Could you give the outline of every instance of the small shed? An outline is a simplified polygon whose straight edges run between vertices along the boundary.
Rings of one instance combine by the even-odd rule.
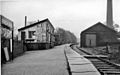
[[[99,22],[94,25],[81,32],[81,39],[80,37],[81,43],[81,47],[93,47],[100,46],[104,46],[109,43],[109,44],[112,43],[118,43],[119,42],[117,38],[118,38],[117,32],[114,30],[106,26],[100,22]]]

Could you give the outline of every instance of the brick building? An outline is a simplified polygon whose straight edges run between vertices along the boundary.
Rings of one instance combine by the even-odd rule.
[[[81,42],[81,47],[87,47],[102,46],[107,44],[107,43],[111,44],[112,43],[116,43],[120,42],[118,39],[118,33],[114,30],[110,28],[99,22],[94,25],[81,32],[81,40],[80,38]]]

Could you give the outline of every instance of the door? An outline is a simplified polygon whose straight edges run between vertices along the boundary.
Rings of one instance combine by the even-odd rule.
[[[86,46],[88,47],[92,47],[96,46],[96,34],[86,34]]]
[[[25,32],[21,32],[21,40],[25,40]]]

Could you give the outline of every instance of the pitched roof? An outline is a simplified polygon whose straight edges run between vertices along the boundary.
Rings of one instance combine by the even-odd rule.
[[[43,20],[32,24],[21,28],[17,30],[19,31],[32,27],[38,24],[46,21],[50,22],[48,18]],[[52,26],[54,28],[52,24],[50,23]]]
[[[116,31],[108,27],[102,23],[100,22],[97,23],[90,27],[81,32],[81,33],[85,32],[94,27],[98,25],[100,25],[116,33],[118,33]]]

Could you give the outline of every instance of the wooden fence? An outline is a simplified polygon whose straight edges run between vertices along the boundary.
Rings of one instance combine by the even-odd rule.
[[[11,42],[10,44],[10,39],[1,39],[2,43],[1,41],[1,62],[2,64],[8,62],[6,61],[11,61],[12,60],[16,57],[19,56],[24,53],[27,49],[23,42],[21,41],[14,40],[13,43],[13,49],[11,50],[10,46]]]
[[[21,41],[18,41],[14,40],[14,44],[13,55],[14,58],[24,53],[26,50],[27,49],[25,44]]]

